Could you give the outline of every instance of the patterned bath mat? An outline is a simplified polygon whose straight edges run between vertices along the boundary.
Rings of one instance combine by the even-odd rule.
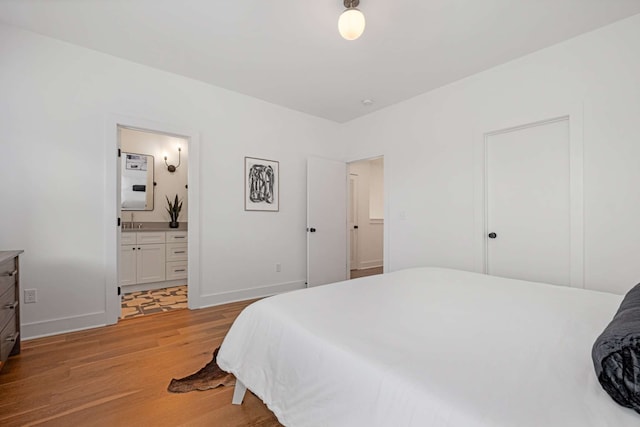
[[[141,291],[124,294],[122,297],[122,304],[121,319],[125,319],[174,310],[187,308],[187,285],[147,291]]]

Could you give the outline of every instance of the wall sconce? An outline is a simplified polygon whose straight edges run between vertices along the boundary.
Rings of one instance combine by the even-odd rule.
[[[365,18],[362,12],[356,8],[359,4],[359,0],[344,0],[344,5],[346,9],[341,15],[338,22],[338,28],[342,37],[347,40],[355,40],[361,36],[365,28]]]
[[[181,147],[178,147],[179,160],[177,165],[171,165],[167,163],[167,156],[165,153],[164,158],[165,164],[167,168],[170,173],[174,173],[179,166],[180,166],[181,160]]]

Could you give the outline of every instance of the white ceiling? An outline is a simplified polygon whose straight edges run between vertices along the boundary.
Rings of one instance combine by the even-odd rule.
[[[72,43],[206,82],[330,120],[344,122],[615,21],[640,12],[640,0],[361,0],[360,8],[366,16],[367,26],[364,35],[356,41],[344,41],[337,32],[337,19],[344,8],[341,0],[0,0],[0,21]],[[362,106],[362,99],[374,99],[373,106]]]

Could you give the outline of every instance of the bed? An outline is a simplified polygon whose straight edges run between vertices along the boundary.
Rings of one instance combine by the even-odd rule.
[[[445,269],[416,268],[277,295],[252,304],[239,315],[224,340],[217,358],[219,366],[237,377],[234,402],[241,401],[245,386],[261,398],[285,426],[412,426],[451,427],[502,426],[623,427],[640,425],[640,415],[611,401],[598,383],[590,356],[593,342],[615,313],[623,296]]]

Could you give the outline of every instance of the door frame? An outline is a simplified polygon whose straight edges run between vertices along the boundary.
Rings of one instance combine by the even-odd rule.
[[[583,108],[582,103],[576,103],[558,108],[535,112],[520,113],[509,119],[499,119],[485,125],[480,126],[480,130],[475,132],[474,141],[474,175],[475,179],[474,196],[474,223],[475,270],[487,274],[488,253],[487,202],[487,143],[490,136],[566,119],[569,123],[569,152],[570,228],[570,287],[584,288],[584,212],[583,163]]]
[[[187,197],[189,201],[188,218],[188,251],[189,255],[188,268],[188,308],[193,309],[200,307],[200,196],[200,146],[199,133],[193,130],[181,128],[155,121],[115,114],[110,114],[105,119],[105,202],[104,206],[105,244],[105,280],[104,284],[105,300],[105,324],[116,324],[121,312],[120,297],[117,292],[120,251],[120,228],[117,223],[120,213],[120,189],[118,185],[120,181],[120,160],[117,154],[120,147],[118,127],[122,127],[142,131],[163,134],[182,138],[187,141],[189,158]]]
[[[378,158],[383,158],[383,195],[384,199],[383,204],[384,208],[383,231],[383,273],[392,271],[389,258],[390,253],[389,249],[390,241],[390,187],[390,167],[389,154],[374,154],[366,157],[350,158],[346,160],[347,168],[347,178],[346,183],[348,192],[349,181],[348,177],[349,173],[349,164],[357,162],[371,160]],[[351,267],[350,262],[350,239],[347,239],[347,258],[348,274],[350,274]],[[347,235],[349,235],[348,224],[347,225]]]

